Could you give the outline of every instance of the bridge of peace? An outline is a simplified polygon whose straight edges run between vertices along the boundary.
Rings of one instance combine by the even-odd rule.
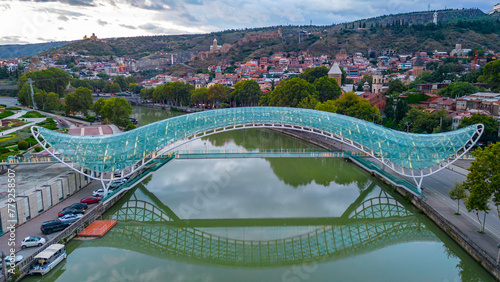
[[[402,201],[378,185],[378,180],[358,186],[360,195],[338,216],[247,218],[204,218],[188,217],[163,203],[154,193],[148,191],[147,183],[160,168],[164,171],[180,166],[176,162],[163,166],[174,159],[192,159],[283,158],[349,158],[356,164],[367,170],[375,163],[384,169],[376,171],[382,178],[404,190],[414,199],[425,197],[422,185],[423,179],[443,170],[458,160],[468,156],[468,152],[479,139],[485,127],[481,124],[473,125],[455,131],[435,134],[411,134],[388,129],[373,123],[342,115],[306,109],[274,107],[248,107],[199,112],[163,120],[120,134],[88,137],[63,134],[40,127],[31,127],[32,134],[51,157],[27,159],[13,162],[21,165],[60,162],[87,180],[92,179],[106,191],[99,207],[106,207],[105,219],[118,220],[117,224],[103,238],[85,243],[82,247],[112,247],[177,262],[183,261],[237,268],[302,266],[309,263],[328,262],[349,258],[409,242],[441,242],[435,234],[441,232],[429,219],[414,212],[415,208],[408,202]],[[264,128],[297,133],[304,136],[313,135],[336,145],[339,149],[256,149],[186,150],[184,145],[201,138],[229,131]],[[113,182],[125,178],[130,179],[119,188],[111,190]],[[261,238],[252,238],[255,232],[260,232]],[[280,239],[272,235],[277,232],[283,235]],[[402,179],[411,179],[411,184]],[[170,189],[162,187],[154,189]]]
[[[415,183],[415,188],[407,190],[416,195],[422,195],[421,185],[423,178],[442,170],[467,153],[479,139],[484,129],[482,124],[472,125],[456,131],[434,134],[411,134],[388,129],[373,123],[346,116],[320,111],[296,108],[264,107],[245,107],[200,112],[176,117],[153,123],[128,132],[109,136],[86,137],[82,136],[71,136],[38,127],[32,127],[32,132],[42,147],[56,159],[74,170],[91,178],[102,182],[103,188],[107,191],[110,183],[114,180],[132,175],[159,159],[172,154],[177,147],[202,137],[227,131],[254,128],[285,129],[311,133],[349,146],[356,151],[365,154],[401,176],[411,177]]]

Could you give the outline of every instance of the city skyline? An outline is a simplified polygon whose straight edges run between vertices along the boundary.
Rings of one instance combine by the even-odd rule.
[[[175,1],[171,0],[11,0],[0,2],[0,25],[6,27],[0,36],[0,45],[38,43],[54,41],[68,41],[82,39],[84,35],[90,36],[94,32],[99,38],[207,33],[225,30],[283,25],[309,25],[330,25],[384,15],[419,11],[434,10],[445,9],[478,8],[487,13],[496,4],[496,0],[491,0],[478,2],[470,0],[454,1],[442,1],[438,4],[409,1],[390,0],[382,3],[362,0],[351,2],[318,0],[306,3],[302,1],[240,1],[216,0],[212,1],[196,0]]]

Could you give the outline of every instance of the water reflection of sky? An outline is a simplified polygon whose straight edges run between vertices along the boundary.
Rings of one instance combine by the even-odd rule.
[[[295,188],[278,179],[265,159],[216,159],[214,160],[176,160],[166,165],[156,172],[147,186],[148,190],[156,195],[164,204],[168,206],[180,217],[185,219],[230,218],[279,218],[302,217],[340,217],[350,204],[356,200],[360,193],[358,188],[355,184],[343,185],[332,183],[327,187],[313,183],[301,187]],[[290,163],[300,161],[300,159],[290,159]]]

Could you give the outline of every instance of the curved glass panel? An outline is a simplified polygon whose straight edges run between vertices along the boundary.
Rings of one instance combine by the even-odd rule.
[[[382,156],[399,166],[412,169],[421,169],[431,167],[440,163],[451,157],[471,139],[477,131],[477,124],[455,131],[436,134],[410,134],[390,129],[362,120],[337,114],[307,109],[275,107],[246,107],[207,111],[180,116],[156,122],[131,131],[113,135],[88,137],[67,135],[42,128],[37,128],[42,137],[59,153],[82,167],[99,172],[109,172],[124,169],[136,163],[148,155],[165,147],[175,142],[200,133],[218,128],[242,125],[259,124],[275,124],[304,127],[334,134],[354,141]]]

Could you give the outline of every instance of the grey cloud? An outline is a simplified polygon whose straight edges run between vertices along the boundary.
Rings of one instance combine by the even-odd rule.
[[[57,2],[70,5],[73,6],[89,6],[91,7],[96,6],[94,2],[94,0],[22,0],[20,1],[31,2]]]
[[[30,42],[23,40],[22,41],[20,36],[2,36],[4,37],[0,37],[0,45],[15,44],[23,44],[30,43]]]
[[[10,9],[10,5],[8,4],[0,4],[0,11],[6,11]]]
[[[156,29],[160,28],[159,27],[153,24],[149,23],[142,25],[139,26],[139,28],[144,30],[149,31]]]
[[[118,26],[123,27],[129,29],[138,29],[136,27],[129,25],[121,24]]]
[[[54,13],[60,15],[60,16],[77,17],[85,16],[84,14],[77,12],[68,10],[58,9],[40,9],[39,11],[50,13]]]
[[[69,18],[63,15],[61,15],[56,19],[58,19],[62,21],[68,21],[69,19]]]
[[[108,22],[104,21],[100,19],[99,20],[98,18],[97,23],[102,26],[108,25]]]

